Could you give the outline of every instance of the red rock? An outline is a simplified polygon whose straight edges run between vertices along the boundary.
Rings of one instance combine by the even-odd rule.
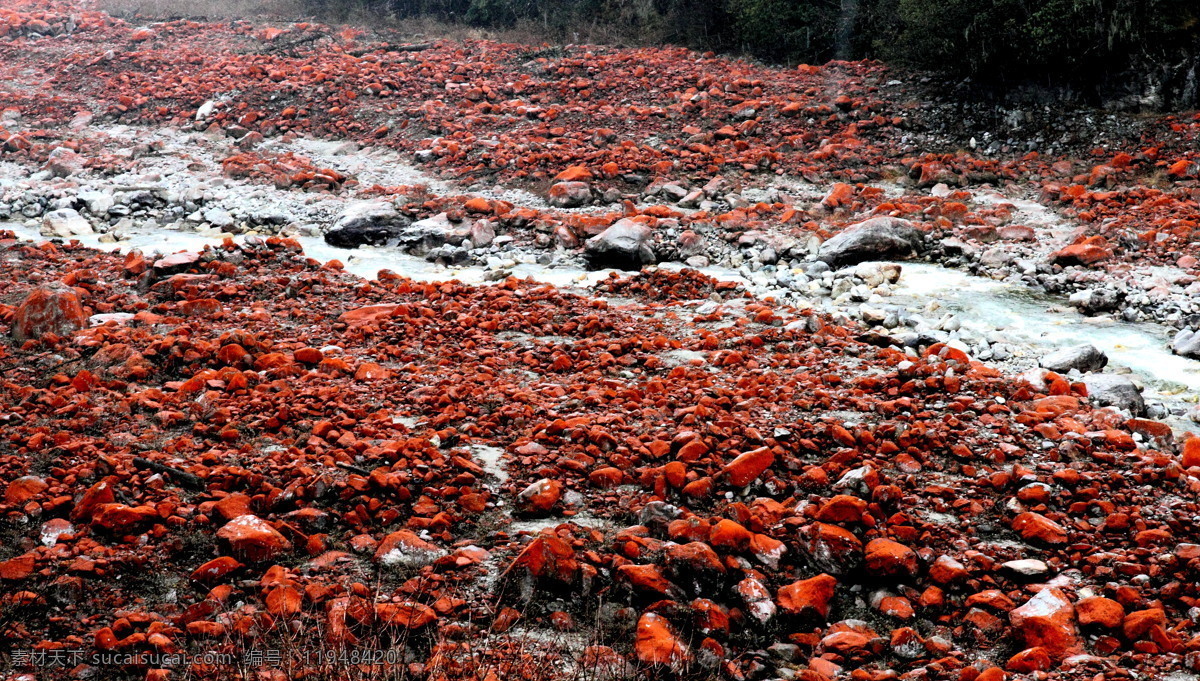
[[[437,613],[431,608],[422,604],[410,602],[402,603],[375,603],[375,616],[378,622],[383,626],[414,630],[425,628],[437,621]]]
[[[589,474],[589,481],[597,487],[604,489],[609,489],[620,485],[624,480],[624,472],[617,468],[613,467],[605,467],[596,470]]]
[[[1121,625],[1125,615],[1124,607],[1119,603],[1111,599],[1100,597],[1093,597],[1083,599],[1076,603],[1077,620],[1080,625],[1085,626],[1094,624],[1105,628],[1112,629]]]
[[[1125,616],[1122,622],[1122,632],[1127,640],[1136,641],[1144,638],[1156,627],[1166,628],[1166,616],[1164,610],[1160,608],[1151,608],[1143,610],[1132,612]]]
[[[364,381],[385,380],[391,377],[391,371],[374,362],[364,362],[355,370],[354,377],[356,381]]]
[[[1188,468],[1195,466],[1200,466],[1200,437],[1190,436],[1184,441],[1181,458],[1181,463],[1183,467]]]
[[[792,583],[779,589],[777,593],[777,599],[780,607],[787,613],[794,615],[817,615],[823,620],[828,617],[831,603],[838,583],[835,578],[827,574],[822,574],[811,578]]]
[[[401,566],[410,568],[419,567],[430,564],[447,553],[439,547],[422,539],[413,532],[406,530],[399,530],[388,535],[379,543],[374,554],[374,561],[385,566]]]
[[[1063,544],[1068,541],[1067,530],[1057,523],[1037,513],[1027,512],[1018,515],[1013,521],[1012,528],[1026,540],[1036,541],[1052,545]]]
[[[533,515],[549,513],[560,500],[563,493],[563,486],[560,481],[548,479],[542,479],[533,483],[520,493],[517,498],[517,510],[524,514]]]
[[[382,304],[378,305],[371,305],[343,312],[337,320],[352,327],[377,322],[390,317],[395,313],[399,306],[390,304]]]
[[[200,257],[200,253],[190,252],[181,252],[162,257],[153,263],[154,270],[161,276],[187,271],[192,266],[198,262]]]
[[[575,557],[575,551],[568,543],[558,537],[540,536],[531,541],[514,560],[506,572],[506,576],[523,571],[537,579],[549,579],[566,585],[575,582],[579,569],[579,564]]]
[[[251,498],[244,494],[236,493],[227,496],[215,503],[213,507],[217,515],[225,521],[229,521],[241,516],[252,513],[251,504]]]
[[[24,476],[12,480],[6,488],[4,496],[5,502],[14,506],[23,504],[36,496],[48,488],[48,484],[38,476]]]
[[[836,495],[824,504],[818,512],[816,519],[826,523],[857,523],[861,521],[867,509],[868,504],[865,500],[849,495]]]
[[[293,354],[294,359],[298,362],[311,365],[319,364],[324,358],[323,354],[319,349],[308,347],[297,349]]]
[[[968,572],[963,564],[948,555],[943,555],[938,557],[930,567],[929,571],[929,575],[932,580],[943,585],[959,582],[967,578]]]
[[[303,604],[303,594],[298,590],[290,585],[276,586],[268,592],[265,601],[269,612],[278,617],[286,617],[300,612]]]
[[[712,529],[709,538],[709,544],[715,548],[732,552],[738,552],[746,550],[749,546],[753,536],[743,525],[728,519],[721,519]]]
[[[123,504],[115,503],[105,503],[97,506],[91,522],[93,527],[115,534],[122,535],[135,533],[144,530],[151,524],[159,520],[158,512],[154,507],[146,506],[131,507]]]
[[[801,541],[810,560],[818,567],[836,575],[845,574],[857,568],[862,561],[863,546],[860,540],[851,532],[839,526],[816,522],[801,530]]]
[[[1053,588],[1043,588],[1040,592],[1024,604],[1010,612],[1010,620],[1014,628],[1028,646],[1042,648],[1053,657],[1059,658],[1078,648],[1078,642],[1075,624],[1075,610],[1071,603],[1060,590]]]
[[[843,205],[847,205],[852,201],[854,193],[854,188],[848,184],[842,183],[835,183],[826,195],[822,199],[821,203],[826,207],[832,209]]]
[[[102,480],[89,487],[81,497],[72,510],[69,517],[73,520],[83,520],[90,521],[98,507],[115,502],[115,496],[108,480]]]
[[[25,580],[33,574],[36,564],[36,556],[32,553],[27,553],[4,561],[0,561],[0,580],[17,581]]]
[[[1112,250],[1093,244],[1073,244],[1057,251],[1050,256],[1051,262],[1061,265],[1091,265],[1112,257]]]
[[[594,179],[591,171],[582,166],[571,166],[561,172],[553,178],[553,182],[585,182]]]
[[[641,615],[637,625],[634,648],[637,659],[643,664],[677,667],[685,666],[691,659],[691,655],[686,645],[666,619],[652,611]]]
[[[736,487],[743,487],[750,484],[771,466],[775,457],[774,453],[767,447],[763,447],[743,453],[723,468],[722,475],[730,484]]]
[[[894,577],[903,579],[915,576],[918,569],[917,555],[908,547],[895,541],[883,538],[878,538],[869,542],[865,548],[865,565],[868,573],[877,576]]]
[[[1044,648],[1034,647],[1022,651],[1011,657],[1005,666],[1009,671],[1026,674],[1041,671],[1047,671],[1052,669],[1054,665],[1050,656]]]
[[[292,546],[290,542],[266,521],[254,515],[247,514],[238,517],[225,524],[216,534],[217,538],[223,542],[235,557],[253,562],[269,560],[291,550]]]
[[[35,289],[27,295],[17,308],[12,323],[10,334],[15,341],[38,340],[50,333],[56,336],[68,336],[74,332],[87,326],[87,318],[75,292],[62,286],[44,286]]]
[[[645,594],[655,599],[675,599],[682,598],[683,594],[679,587],[666,578],[655,565],[638,565],[628,564],[617,567],[617,575],[637,593]]]
[[[206,584],[213,584],[220,583],[224,578],[240,569],[243,565],[230,556],[221,556],[207,562],[192,572],[190,578],[194,581]]]
[[[896,596],[888,596],[881,599],[878,606],[879,611],[883,614],[901,619],[908,619],[914,616],[915,612],[911,604],[907,598]]]

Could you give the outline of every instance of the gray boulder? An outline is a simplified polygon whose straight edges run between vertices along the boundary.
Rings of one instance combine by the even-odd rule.
[[[95,233],[90,223],[75,210],[67,208],[52,211],[44,215],[39,232],[43,236],[66,238]]]
[[[1069,304],[1079,309],[1079,311],[1087,315],[1092,315],[1117,310],[1124,299],[1124,293],[1118,290],[1106,288],[1095,288],[1074,292],[1069,298]]]
[[[656,262],[655,254],[650,244],[651,230],[644,224],[625,218],[618,221],[599,234],[586,241],[584,256],[590,268],[595,269],[613,268],[627,270],[640,270],[642,266]]]
[[[921,253],[924,249],[924,234],[907,220],[891,217],[875,217],[849,227],[821,244],[816,258],[836,268],[869,260],[882,260],[905,259]]]
[[[1178,332],[1173,340],[1172,347],[1174,353],[1183,356],[1196,358],[1200,358],[1200,332],[1193,331],[1192,329],[1183,329]]]
[[[463,241],[469,239],[470,233],[468,226],[457,226],[451,222],[445,212],[413,223],[396,234],[394,243],[412,254],[423,256],[445,245],[456,247],[461,246]],[[434,257],[446,257],[442,254]]]
[[[329,245],[340,248],[355,248],[362,245],[385,245],[396,239],[402,229],[409,225],[409,220],[399,214],[393,205],[387,201],[365,201],[355,203],[346,207],[332,226],[325,232],[324,239]]]
[[[1042,357],[1039,361],[1040,366],[1059,373],[1065,373],[1073,369],[1084,372],[1098,371],[1107,365],[1108,361],[1106,354],[1091,344],[1083,344],[1065,348]]]
[[[1129,412],[1134,416],[1142,416],[1145,412],[1145,404],[1139,388],[1128,377],[1114,374],[1089,374],[1083,379],[1088,391],[1089,397],[1094,404],[1101,406],[1113,406]]]

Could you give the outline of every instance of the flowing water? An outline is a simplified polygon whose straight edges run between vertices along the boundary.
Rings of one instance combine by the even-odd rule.
[[[1033,294],[1024,287],[973,275],[933,264],[904,262],[902,277],[886,304],[922,309],[935,300],[942,310],[955,313],[964,327],[991,336],[1001,335],[1006,343],[1016,346],[1017,354],[1005,367],[1014,370],[1036,366],[1038,357],[1060,348],[1089,342],[1106,353],[1111,361],[1106,372],[1126,368],[1145,386],[1145,399],[1177,408],[1195,403],[1200,392],[1200,361],[1177,356],[1169,350],[1170,330],[1150,323],[1132,324],[1105,317],[1086,317],[1065,306],[1065,301]],[[320,261],[339,260],[348,272],[371,279],[383,268],[420,281],[457,280],[471,284],[486,283],[491,273],[480,266],[447,268],[389,248],[363,248],[351,251],[331,247],[318,237],[298,237],[307,255]],[[221,240],[185,232],[164,231],[138,234],[118,243],[100,243],[98,234],[79,237],[81,243],[103,250],[141,249],[146,254],[202,249],[205,245],[218,245]],[[507,270],[512,275],[566,288],[587,289],[610,273],[520,263]],[[707,267],[703,271],[719,279],[738,281],[765,295],[736,271]],[[0,228],[12,230],[23,238],[35,241],[45,240],[35,230],[16,223],[0,223]],[[1177,430],[1190,430],[1196,426],[1180,416],[1164,419]]]

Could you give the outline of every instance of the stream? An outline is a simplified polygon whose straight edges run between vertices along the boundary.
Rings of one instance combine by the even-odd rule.
[[[953,313],[966,330],[981,336],[999,338],[1016,349],[1011,358],[992,363],[1013,374],[1037,366],[1038,357],[1060,348],[1089,342],[1109,355],[1108,373],[1128,371],[1145,389],[1143,394],[1148,404],[1161,404],[1174,414],[1159,418],[1180,433],[1198,427],[1185,416],[1200,395],[1200,362],[1173,354],[1169,348],[1169,329],[1152,323],[1129,323],[1108,317],[1087,317],[1066,306],[1067,301],[1034,294],[1026,288],[929,263],[903,262],[901,278],[882,305],[924,312],[936,307],[935,315]],[[480,285],[496,279],[497,271],[478,266],[444,267],[392,249],[362,248],[352,251],[331,247],[318,237],[296,237],[307,255],[324,263],[337,258],[348,272],[369,279],[385,268],[418,281],[457,281]],[[99,234],[77,237],[81,243],[97,249],[126,251],[136,248],[147,254],[197,250],[221,240],[193,233],[165,231],[134,233],[130,239],[114,243],[99,242]],[[611,270],[591,271],[518,262],[502,272],[568,289],[587,289],[608,276]],[[771,295],[774,291],[750,280],[735,270],[710,267],[701,270],[721,280],[741,282],[758,295]],[[38,231],[17,223],[0,223],[0,229],[13,230],[22,240],[45,241]],[[815,307],[831,311],[827,301],[811,301]],[[682,265],[670,263],[662,267],[681,270]]]

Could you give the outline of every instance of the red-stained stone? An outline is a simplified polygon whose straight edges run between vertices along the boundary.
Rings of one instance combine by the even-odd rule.
[[[785,612],[795,615],[815,614],[822,619],[827,618],[838,581],[833,576],[822,574],[805,580],[801,580],[780,588],[777,593],[777,598],[780,608]]]
[[[12,322],[10,334],[15,341],[38,340],[49,334],[56,336],[66,336],[87,326],[87,317],[75,292],[62,286],[44,286],[35,289],[27,295],[17,307]]]
[[[242,564],[232,557],[222,556],[211,560],[202,565],[192,572],[190,578],[194,581],[206,584],[214,584],[219,583],[226,577],[241,568]]]
[[[1078,623],[1083,626],[1094,625],[1110,629],[1120,626],[1125,617],[1125,609],[1119,602],[1103,597],[1092,597],[1080,600],[1075,604]]]
[[[1027,512],[1018,515],[1012,522],[1013,529],[1027,540],[1053,545],[1066,543],[1068,539],[1067,531],[1059,524],[1037,513]]]
[[[9,482],[4,492],[4,501],[9,504],[20,505],[33,498],[48,488],[48,484],[41,478],[36,476],[23,476]]]
[[[1075,625],[1075,610],[1069,599],[1057,588],[1045,588],[1025,603],[1009,613],[1010,620],[1014,629],[1028,646],[1043,648],[1049,655],[1059,658],[1076,649],[1078,645],[1078,640]]]
[[[880,538],[869,541],[865,548],[865,566],[868,573],[877,576],[893,577],[902,579],[915,576],[918,568],[917,555],[908,547],[889,539]]]
[[[269,560],[291,550],[293,545],[288,540],[266,521],[254,515],[247,514],[235,518],[227,523],[217,531],[216,536],[236,558],[254,562]]]
[[[729,483],[736,487],[742,487],[748,485],[756,479],[772,465],[775,457],[773,452],[768,448],[762,447],[740,455],[722,469],[722,475]]]
[[[648,612],[641,615],[637,623],[634,649],[638,661],[646,665],[656,665],[672,667],[682,667],[691,660],[691,654],[683,640],[665,618],[653,612]]]

